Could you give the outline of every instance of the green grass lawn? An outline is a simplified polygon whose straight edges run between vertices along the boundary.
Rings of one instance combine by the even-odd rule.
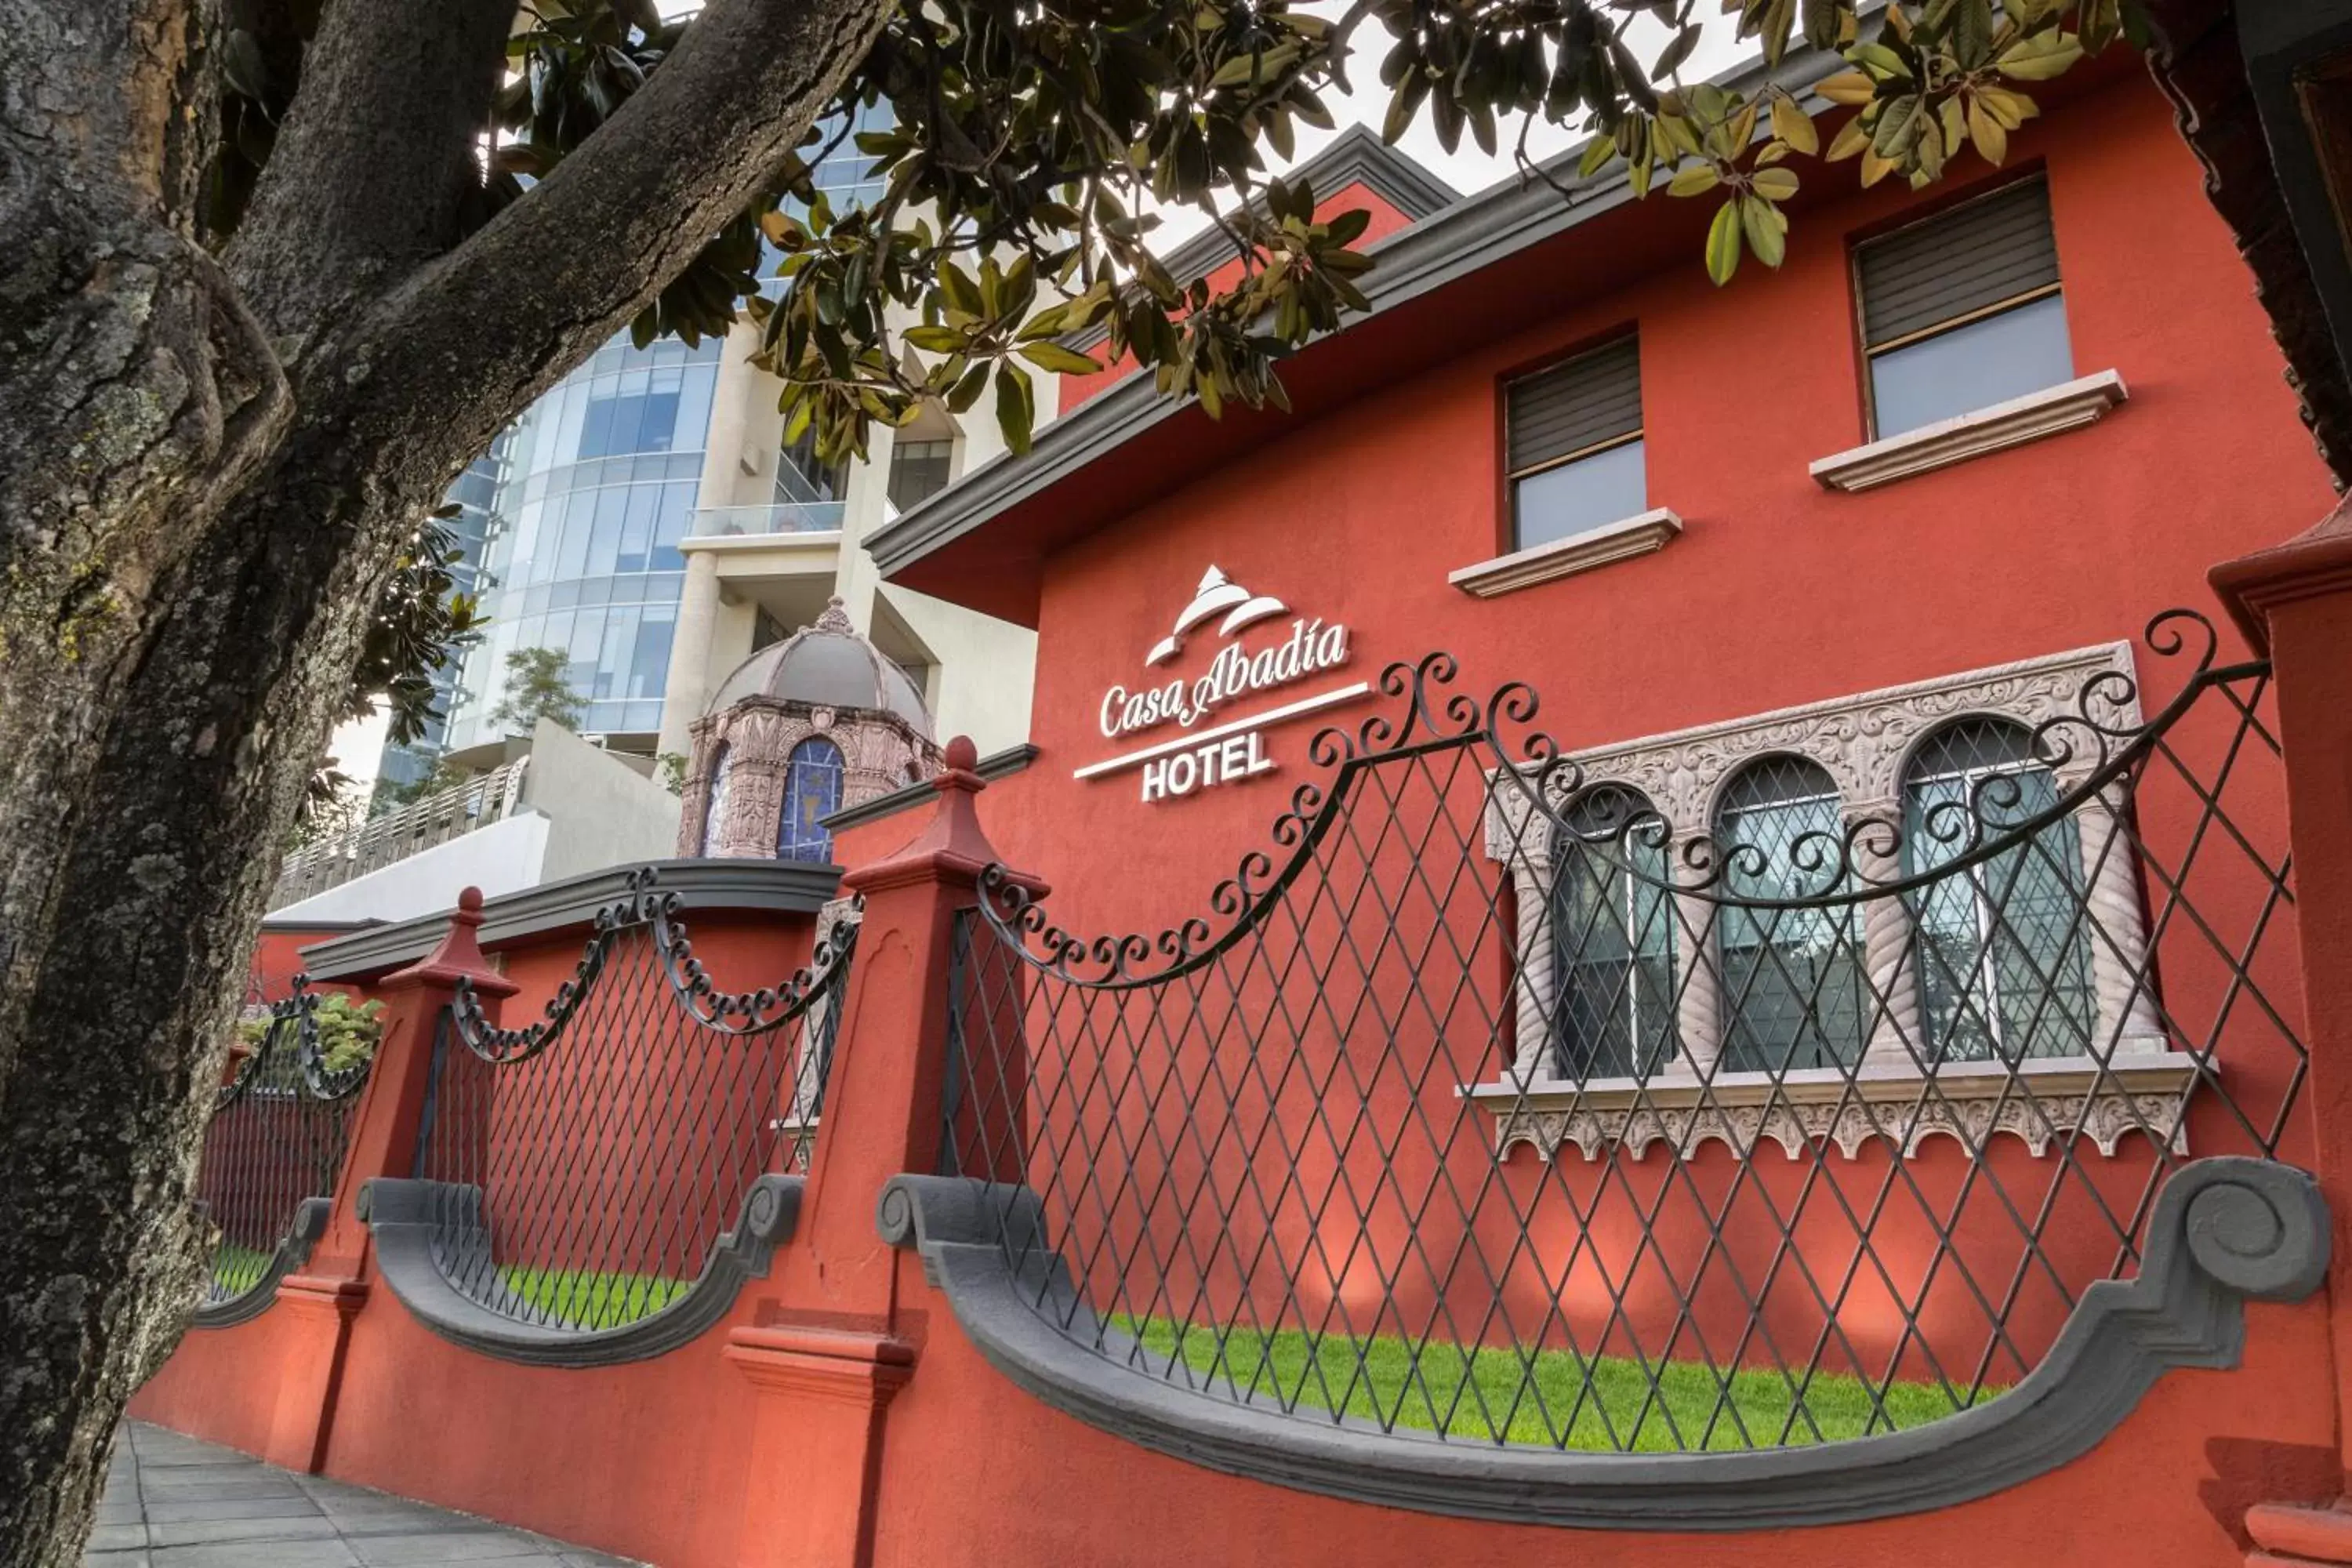
[[[1819,1373],[1801,1384],[1774,1371],[1743,1370],[1724,1377],[1701,1362],[1653,1363],[1656,1386],[1638,1361],[1619,1357],[1582,1358],[1568,1351],[1518,1351],[1330,1333],[1313,1345],[1303,1331],[1218,1330],[1195,1324],[1181,1334],[1182,1363],[1257,1405],[1328,1411],[1451,1436],[1595,1451],[1663,1452],[1773,1447],[1863,1436],[1934,1421],[1970,1403],[1964,1389],[1948,1395],[1938,1384],[1895,1383],[1874,1404],[1869,1386],[1856,1376]],[[1180,1352],[1179,1326],[1169,1321],[1123,1318],[1109,1323],[1164,1359]],[[1981,1404],[2001,1391],[1987,1387],[1973,1401]]]
[[[275,1253],[237,1246],[225,1240],[215,1245],[211,1262],[214,1300],[226,1300],[252,1289],[267,1273]]]
[[[576,1328],[595,1330],[620,1327],[653,1314],[685,1294],[693,1281],[651,1276],[574,1269],[542,1269],[510,1265],[499,1270],[507,1290],[551,1320]]]

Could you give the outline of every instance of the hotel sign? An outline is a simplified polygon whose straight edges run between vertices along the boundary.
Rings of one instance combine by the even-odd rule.
[[[1350,631],[1344,624],[1293,616],[1282,600],[1250,593],[1212,565],[1170,633],[1145,655],[1145,667],[1165,665],[1183,649],[1187,637],[1213,620],[1215,636],[1227,639],[1201,677],[1111,685],[1101,700],[1097,723],[1106,739],[1118,740],[1173,730],[1177,733],[1075,771],[1082,781],[1131,770],[1139,773],[1141,801],[1155,803],[1274,771],[1262,733],[1268,727],[1366,696],[1369,682],[1348,682],[1253,713],[1201,728],[1213,715],[1245,698],[1286,689],[1343,668],[1350,654]],[[1278,617],[1287,617],[1286,627],[1251,642],[1239,634]]]

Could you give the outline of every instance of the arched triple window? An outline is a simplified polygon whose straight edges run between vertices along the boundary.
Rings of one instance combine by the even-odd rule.
[[[2090,1054],[2095,1009],[2080,838],[2074,820],[2062,818],[2028,836],[2009,832],[2057,804],[2059,786],[2048,768],[2034,757],[2030,731],[2012,721],[1974,717],[1949,724],[1925,740],[1906,766],[1904,782],[1905,873],[1913,876],[1937,871],[1990,838],[2016,841],[1964,870],[1939,878],[1908,895],[1929,1059],[1986,1060]]]
[[[1667,884],[1665,848],[1636,824],[1654,820],[1649,801],[1623,786],[1605,784],[1580,795],[1563,817],[1568,830],[1554,837],[1553,908],[1556,1000],[1552,1027],[1557,1072],[1569,1079],[1650,1075],[1671,1066],[1675,1045],[1674,910]]]
[[[812,736],[796,745],[787,762],[777,854],[780,859],[816,862],[829,861],[832,851],[831,835],[822,821],[841,807],[845,759],[836,743],[823,736]]]
[[[731,769],[731,747],[722,742],[714,759],[706,795],[699,848],[699,855],[709,857],[717,854],[720,842],[720,826],[727,804],[730,775]]]
[[[1736,901],[1721,907],[1717,916],[1720,1001],[1725,1026],[1723,1064],[1727,1069],[1771,1071],[1850,1065],[1859,1060],[1864,1044],[1865,989],[1859,914],[1852,904],[1763,908]],[[1728,861],[1723,890],[1738,900],[1798,900],[1838,890],[1826,881],[1835,865],[1843,823],[1838,788],[1825,768],[1804,758],[1778,754],[1754,761],[1727,782],[1717,804],[1714,836]]]

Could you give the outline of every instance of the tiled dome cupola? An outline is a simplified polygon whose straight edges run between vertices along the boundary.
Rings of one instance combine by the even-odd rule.
[[[937,773],[942,763],[920,692],[908,673],[855,631],[837,597],[814,623],[785,639],[751,654],[720,684],[705,714],[694,723],[678,847],[679,856],[830,860],[831,836],[820,824],[826,816]]]

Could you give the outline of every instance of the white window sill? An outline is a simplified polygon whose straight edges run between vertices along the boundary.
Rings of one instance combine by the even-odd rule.
[[[2119,373],[2107,370],[1983,409],[1864,445],[1811,463],[1810,474],[1825,488],[1847,491],[1864,490],[2095,423],[2128,396]]]
[[[1672,510],[1655,509],[1626,519],[1456,570],[1449,574],[1448,582],[1474,596],[1490,597],[1659,550],[1681,532],[1683,522]]]
[[[1825,1139],[1852,1159],[1874,1138],[1902,1139],[1908,1153],[1931,1135],[1943,1134],[1981,1149],[1997,1132],[2015,1136],[2039,1157],[2071,1132],[2111,1156],[2143,1127],[2173,1131],[2173,1152],[2183,1152],[2180,1108],[2201,1074],[2196,1057],[2160,1048],[2161,1042],[2126,1040],[2104,1067],[2087,1057],[2031,1058],[2015,1068],[1994,1061],[1949,1062],[1926,1076],[1912,1065],[1793,1069],[1782,1074],[1723,1071],[1704,1082],[1685,1072],[1635,1079],[1500,1080],[1456,1089],[1495,1117],[1496,1153],[1524,1142],[1547,1161],[1571,1143],[1591,1162],[1619,1149],[1636,1160],[1660,1141],[1686,1155],[1712,1139],[1746,1159],[1766,1139],[1778,1143],[1791,1160]]]

